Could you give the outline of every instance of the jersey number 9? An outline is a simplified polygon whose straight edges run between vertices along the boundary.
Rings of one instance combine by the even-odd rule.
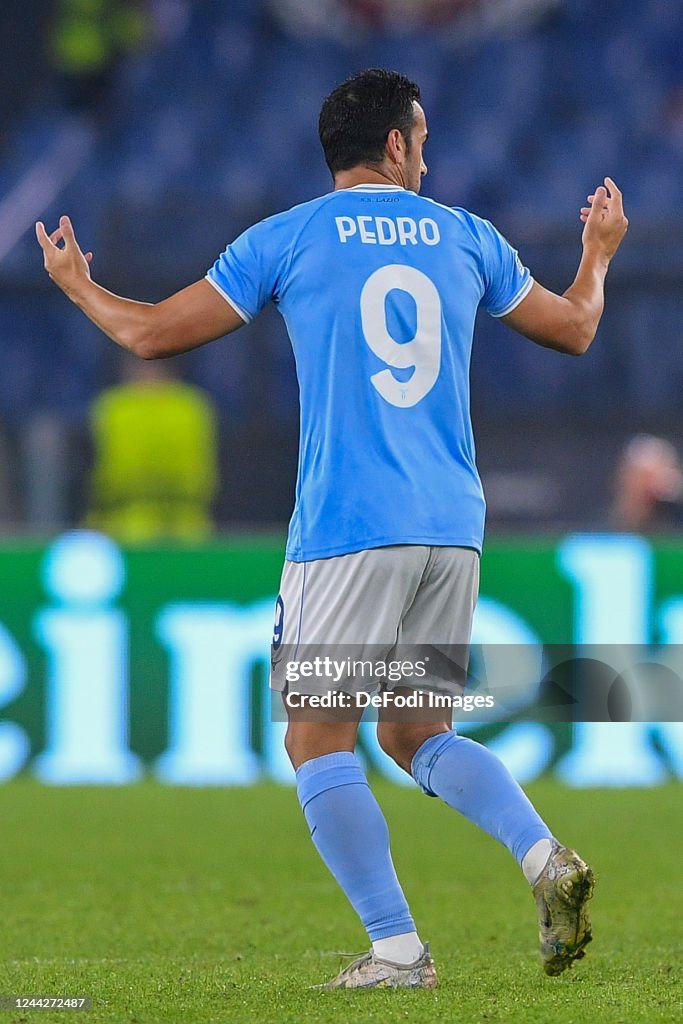
[[[441,300],[436,287],[429,277],[417,269],[398,264],[381,267],[369,277],[362,290],[360,300],[362,327],[366,342],[375,355],[390,367],[400,369],[415,368],[408,381],[398,381],[389,369],[382,370],[369,377],[380,396],[394,406],[405,408],[412,407],[421,401],[433,387],[439,375],[441,356],[442,332]],[[408,342],[399,343],[389,334],[386,316],[386,297],[393,289],[407,292],[415,302],[417,314],[415,337]]]

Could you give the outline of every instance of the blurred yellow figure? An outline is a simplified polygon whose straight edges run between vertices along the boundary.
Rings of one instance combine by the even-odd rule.
[[[119,60],[142,46],[150,32],[147,12],[136,0],[59,0],[55,8],[52,33],[48,46],[48,54],[59,79],[64,100],[69,107],[75,109],[94,109],[105,100],[112,85],[114,71]]]
[[[213,529],[211,506],[216,490],[218,474],[217,419],[211,399],[200,389],[172,378],[163,363],[132,360],[127,365],[126,382],[103,392],[92,405],[90,419],[95,451],[87,524],[125,543],[140,543],[168,539],[193,542],[205,538]]]

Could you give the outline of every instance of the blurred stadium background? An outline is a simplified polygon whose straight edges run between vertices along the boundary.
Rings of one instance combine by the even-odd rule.
[[[562,291],[571,281],[581,247],[578,208],[606,173],[622,186],[632,228],[609,276],[607,311],[595,347],[580,361],[539,349],[482,316],[475,343],[472,375],[475,430],[490,513],[478,629],[482,639],[515,642],[683,643],[683,482],[678,453],[683,425],[683,5],[674,0],[25,0],[0,13],[7,48],[0,69],[0,330],[3,343],[3,382],[0,392],[0,566],[5,584],[0,600],[0,774],[9,779],[27,765],[47,782],[124,782],[150,766],[166,782],[224,783],[287,778],[277,727],[264,724],[264,683],[272,605],[293,491],[297,443],[297,383],[283,323],[273,310],[236,335],[158,369],[129,363],[46,279],[31,227],[37,217],[52,225],[68,211],[84,247],[93,250],[95,280],[135,298],[155,300],[202,276],[226,243],[255,220],[330,189],[315,130],[321,99],[344,76],[372,64],[398,68],[419,81],[430,126],[426,194],[490,218],[510,238],[541,283]],[[520,778],[528,780],[550,768],[573,783],[648,784],[683,774],[683,726],[508,727],[493,738]],[[103,534],[69,533],[87,525]]]

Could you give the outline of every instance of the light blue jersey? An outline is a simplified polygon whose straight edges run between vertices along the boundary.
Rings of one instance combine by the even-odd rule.
[[[476,465],[469,405],[469,368],[475,315],[480,304],[495,318],[509,313],[531,290],[532,278],[510,246],[489,222],[394,186],[364,185],[331,193],[260,222],[245,232],[222,254],[206,277],[247,322],[272,299],[285,319],[294,352],[300,391],[301,425],[296,503],[289,529],[287,559],[305,561],[395,544],[454,545],[481,549],[486,508]]]

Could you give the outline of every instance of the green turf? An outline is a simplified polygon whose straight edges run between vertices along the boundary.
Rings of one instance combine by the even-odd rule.
[[[292,790],[266,785],[247,790],[173,790],[149,783],[125,789],[44,789],[25,779],[0,787],[0,902],[2,948],[0,994],[88,995],[95,1004],[89,1014],[0,1012],[2,1021],[147,1022],[297,1024],[480,1022],[559,1024],[677,1021],[683,1020],[683,992],[681,983],[683,787],[675,785],[648,791],[568,791],[549,781],[529,790],[554,829],[593,863],[598,880],[594,908],[595,939],[583,964],[557,979],[545,978],[537,962],[535,912],[529,891],[506,851],[434,800],[378,782],[375,788],[391,825],[396,863],[422,935],[430,940],[442,982],[436,992],[386,991],[320,993],[307,987],[334,975],[341,961],[334,951],[365,949],[365,935],[312,848]]]

